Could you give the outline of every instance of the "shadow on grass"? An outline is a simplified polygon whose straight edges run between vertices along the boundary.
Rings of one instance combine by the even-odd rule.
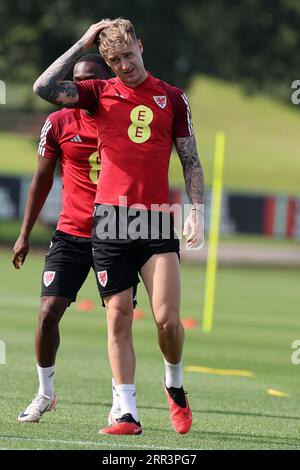
[[[192,411],[193,413],[208,414],[226,415],[233,416],[240,416],[257,417],[275,419],[279,419],[300,421],[300,416],[273,415],[273,414],[251,412],[247,412],[228,410],[230,411],[218,410],[212,410],[194,409],[193,407]],[[99,402],[101,401],[94,402],[78,401],[58,400],[58,408],[60,404],[65,405],[85,406],[104,407],[111,408],[111,402]],[[166,411],[168,410],[167,406],[151,406],[139,404],[138,409],[144,409]],[[0,400],[4,400],[8,398],[0,396]],[[15,400],[21,400],[21,397],[14,397]]]
[[[193,408],[192,411],[194,415],[194,413],[207,414],[233,415],[242,416],[257,417],[277,419],[296,420],[300,420],[300,416],[295,416],[275,415],[263,413],[247,412],[234,411],[212,410],[199,410]],[[150,409],[165,410],[166,412],[167,408],[166,407],[162,407],[148,406],[139,405],[139,409]]]

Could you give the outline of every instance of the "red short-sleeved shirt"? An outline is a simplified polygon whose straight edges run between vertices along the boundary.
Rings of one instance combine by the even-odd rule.
[[[79,94],[79,101],[76,106],[91,110],[94,114],[99,136],[99,150],[101,158],[101,169],[95,202],[104,204],[123,205],[118,196],[126,197],[128,206],[142,204],[149,208],[154,204],[168,204],[168,171],[173,142],[176,137],[185,137],[193,135],[190,107],[183,91],[149,75],[146,80],[134,89],[124,85],[118,77],[107,80],[95,80],[83,81],[76,83]]]
[[[42,128],[38,150],[40,156],[46,158],[59,158],[61,162],[62,192],[62,210],[57,225],[57,229],[76,236],[91,237],[93,209],[100,167],[97,146],[98,142],[97,131],[94,119],[78,109],[63,109],[50,115]]]

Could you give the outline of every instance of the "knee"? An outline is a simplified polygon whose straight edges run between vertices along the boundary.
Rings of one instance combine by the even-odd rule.
[[[132,309],[117,307],[119,308],[112,308],[108,310],[108,318],[109,332],[115,336],[120,336],[120,335],[124,336],[131,335],[131,329],[133,314]]]
[[[42,331],[48,331],[56,327],[57,327],[58,324],[61,318],[62,313],[61,312],[59,308],[54,303],[50,301],[45,301],[47,302],[42,302],[39,318],[39,329]]]
[[[172,336],[176,335],[178,331],[182,328],[182,326],[177,309],[172,310],[174,311],[170,310],[167,312],[161,312],[157,317],[156,324],[159,332],[167,336]]]

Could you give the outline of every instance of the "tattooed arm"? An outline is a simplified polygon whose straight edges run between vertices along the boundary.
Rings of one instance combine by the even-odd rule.
[[[175,143],[178,154],[182,165],[185,182],[186,190],[187,194],[192,205],[195,204],[203,204],[204,188],[204,177],[202,167],[198,156],[196,142],[194,135],[188,137],[180,138],[176,138]]]
[[[204,177],[202,168],[197,151],[196,141],[194,136],[188,136],[190,137],[176,138],[175,143],[178,155],[181,161],[185,183],[186,191],[191,204],[191,211],[185,222],[183,233],[187,240],[186,242],[188,248],[201,248],[204,240],[204,211],[203,207],[204,199]]]
[[[109,25],[109,21],[104,20],[91,26],[82,38],[52,64],[35,82],[33,88],[34,92],[42,98],[54,104],[66,107],[74,107],[78,101],[79,97],[76,85],[71,81],[63,81],[64,78],[80,56],[82,51],[86,48],[91,47],[94,43],[96,35],[104,28]]]
[[[79,42],[74,45],[64,54],[51,65],[35,82],[33,88],[34,92],[42,98],[54,104],[68,107],[68,106],[72,107],[79,99],[77,88],[75,84],[71,81],[63,81],[64,78],[79,57],[83,48],[82,44]]]

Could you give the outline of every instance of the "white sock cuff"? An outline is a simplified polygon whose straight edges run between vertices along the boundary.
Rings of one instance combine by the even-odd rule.
[[[165,381],[166,387],[171,388],[169,387],[180,388],[182,385],[182,358],[180,362],[176,364],[172,364],[168,362],[164,359],[165,371]]]
[[[116,392],[118,397],[121,410],[122,417],[125,414],[130,413],[136,421],[139,421],[138,415],[136,407],[136,399],[135,384],[121,384],[115,386]]]
[[[163,358],[164,362],[165,365],[171,367],[183,366],[182,365],[183,361],[183,357],[180,362],[176,364],[172,364],[168,362],[167,362],[165,358]]]
[[[37,363],[37,370],[38,374],[39,384],[38,394],[40,395],[44,395],[48,397],[53,397],[54,395],[54,375],[55,365],[48,367],[40,367]]]
[[[37,364],[36,363],[37,369],[37,370],[45,373],[51,373],[53,372],[55,368],[55,364],[49,367],[42,367]]]
[[[117,392],[120,391],[120,392],[122,391],[127,392],[125,391],[130,391],[135,392],[135,384],[122,384],[118,385],[115,385],[115,388]]]

